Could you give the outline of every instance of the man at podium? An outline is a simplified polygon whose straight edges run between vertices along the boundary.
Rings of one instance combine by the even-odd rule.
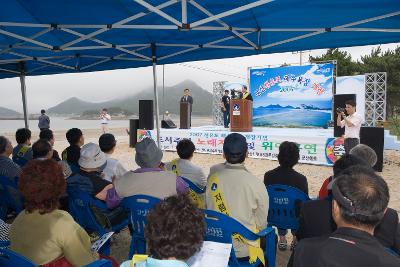
[[[243,85],[242,88],[242,92],[240,94],[240,99],[244,99],[248,100],[253,101],[253,99],[246,85]]]
[[[181,97],[180,102],[183,103],[181,102],[186,102],[190,103],[190,109],[189,120],[189,124],[191,127],[191,119],[192,109],[193,101],[193,97],[189,95],[189,89],[187,88],[185,89],[184,90],[184,95]]]

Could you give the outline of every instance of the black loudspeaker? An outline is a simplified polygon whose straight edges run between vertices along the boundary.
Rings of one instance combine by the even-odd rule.
[[[383,162],[384,140],[384,128],[376,127],[361,127],[360,134],[360,143],[363,144],[367,145],[373,149],[377,155],[377,162],[373,168],[377,171],[381,172],[383,168]]]
[[[172,120],[162,120],[161,123],[161,128],[171,129],[172,128],[177,128],[177,127]]]
[[[357,101],[356,100],[356,94],[335,94],[334,96],[334,100],[333,115],[332,115],[334,122],[334,137],[341,137],[344,133],[345,129],[340,127],[341,126],[337,126],[337,109],[338,107],[343,108],[345,108],[345,102],[349,100]]]
[[[139,129],[153,130],[154,128],[154,117],[153,104],[153,100],[139,100]]]
[[[137,142],[137,131],[139,128],[139,119],[130,119],[129,130],[129,146],[134,148]]]

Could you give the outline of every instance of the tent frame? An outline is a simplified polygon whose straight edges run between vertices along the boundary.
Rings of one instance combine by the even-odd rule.
[[[21,88],[24,111],[25,126],[28,127],[25,76],[34,75],[40,70],[49,66],[55,66],[73,72],[91,71],[93,67],[112,60],[152,62],[153,71],[157,134],[159,144],[159,112],[156,75],[156,65],[169,58],[201,49],[223,49],[254,50],[261,51],[276,46],[330,32],[379,32],[400,33],[400,28],[355,28],[355,26],[400,15],[400,11],[385,14],[333,27],[319,28],[251,28],[235,27],[224,22],[223,18],[273,2],[275,0],[260,0],[227,10],[218,14],[214,14],[199,4],[199,0],[169,0],[156,6],[151,5],[144,0],[132,0],[147,9],[112,24],[105,25],[73,24],[26,23],[14,22],[0,22],[0,34],[20,40],[14,44],[6,46],[0,46],[0,54],[8,54],[17,58],[0,60],[0,72],[6,72],[20,75]],[[139,30],[168,30],[191,31],[225,31],[229,33],[228,37],[220,38],[203,44],[189,43],[185,44],[163,43],[141,43],[113,44],[100,39],[98,35],[114,29]],[[63,31],[77,37],[73,40],[65,43],[60,46],[56,46],[37,40],[41,36],[56,30]],[[300,35],[273,43],[261,46],[260,37],[262,32],[302,32]],[[80,51],[79,55],[36,57],[23,53],[13,52],[14,47],[20,50],[67,51]],[[171,24],[159,25],[153,25],[131,24],[132,22],[150,14],[156,14],[166,20]],[[24,72],[16,72],[10,65],[28,61],[38,62],[41,66]],[[98,49],[112,49],[122,52],[116,56],[95,56],[83,53],[81,51],[89,51]],[[37,33],[30,36],[23,36],[5,29],[4,27],[18,27],[40,29]],[[188,8],[189,4],[204,14],[206,17],[188,24]],[[181,19],[179,20],[166,13],[163,9],[177,4],[181,4]],[[179,47],[182,50],[165,55],[156,56],[156,47]],[[218,44],[233,39],[242,40],[243,45],[222,45]],[[85,65],[81,64],[81,58],[90,58],[99,59],[95,62]],[[79,46],[78,44],[85,40],[89,40],[99,45],[87,46]],[[257,43],[255,43],[245,36],[251,34],[258,34]],[[79,33],[78,29],[93,29],[94,31],[87,34]],[[152,53],[151,57],[145,55],[140,52],[146,49],[151,49]],[[203,26],[210,22],[216,22],[221,26]],[[73,65],[66,63],[73,60]]]

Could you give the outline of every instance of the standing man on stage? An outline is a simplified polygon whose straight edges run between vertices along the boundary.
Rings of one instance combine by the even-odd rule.
[[[246,85],[243,85],[242,88],[242,92],[240,94],[240,99],[244,99],[248,100],[253,101],[253,99]]]
[[[101,129],[103,134],[108,132],[108,124],[111,119],[111,117],[108,113],[108,110],[105,108],[103,108],[101,112],[100,117]]]
[[[181,97],[180,102],[186,102],[190,103],[190,109],[189,122],[190,127],[191,125],[191,118],[193,102],[193,98],[189,95],[189,89],[187,88],[185,89],[184,90],[184,95]]]
[[[230,103],[229,90],[225,90],[224,93],[224,95],[221,100],[221,110],[223,113],[224,126],[225,128],[229,128],[230,118]]]
[[[40,131],[51,128],[50,127],[50,118],[45,114],[45,110],[43,108],[41,111],[41,114],[38,119],[38,126],[40,130]]]
[[[345,109],[348,115],[347,117],[344,112],[338,112],[337,121],[337,126],[340,126],[341,128],[345,127],[344,142],[344,146],[346,154],[348,154],[352,148],[360,143],[360,129],[363,122],[363,118],[356,111],[356,105],[355,101],[351,100],[347,100],[345,103]]]

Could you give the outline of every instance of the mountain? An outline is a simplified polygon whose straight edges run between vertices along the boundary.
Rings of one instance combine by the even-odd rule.
[[[88,102],[81,100],[76,97],[72,97],[61,103],[55,106],[48,109],[46,113],[53,114],[80,114],[87,110],[98,109],[102,108],[101,107],[101,103],[94,103]]]
[[[1,107],[0,108],[0,117],[3,118],[17,118],[22,117],[22,114],[18,112],[7,108]]]
[[[165,87],[164,100],[163,102],[163,95],[162,88],[158,87],[158,98],[161,115],[167,109],[170,113],[179,114],[179,102],[185,88],[189,88],[191,96],[194,98],[193,110],[193,114],[198,115],[211,115],[212,111],[212,94],[202,88],[194,82],[190,80],[186,80],[178,84],[170,87]],[[118,107],[125,110],[138,114],[139,110],[139,99],[148,100],[154,100],[154,91],[152,87],[149,87],[139,93],[121,98],[117,98],[109,101],[98,103],[87,102],[74,97],[67,100],[47,110],[49,114],[81,114],[85,111],[92,110],[99,110],[102,108]]]

